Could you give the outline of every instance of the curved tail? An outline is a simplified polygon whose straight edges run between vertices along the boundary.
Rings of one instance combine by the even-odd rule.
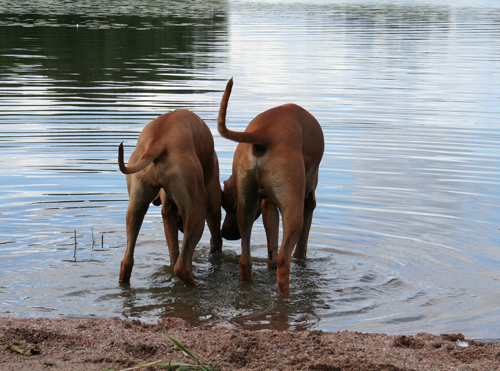
[[[228,82],[224,93],[222,98],[218,117],[217,122],[217,128],[221,136],[227,139],[232,140],[237,142],[241,142],[253,144],[262,144],[263,140],[257,133],[253,132],[237,132],[227,129],[225,120],[227,111],[228,103],[232,88],[233,84],[233,77]]]
[[[132,174],[138,172],[146,167],[156,159],[158,155],[154,153],[146,151],[136,164],[126,167],[124,161],[124,155],[123,142],[119,145],[118,158],[118,163],[120,170],[123,174]]]

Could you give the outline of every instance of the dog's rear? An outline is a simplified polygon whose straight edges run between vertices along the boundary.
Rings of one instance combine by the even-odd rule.
[[[159,194],[161,199],[163,223],[170,255],[171,264],[174,268],[174,273],[188,286],[196,285],[192,273],[192,260],[195,246],[201,238],[206,219],[212,235],[211,252],[221,251],[222,241],[220,230],[221,210],[221,194],[218,163],[210,130],[198,116],[187,110],[177,110],[161,116],[149,123],[139,136],[136,148],[130,158],[128,167],[124,164],[123,144],[120,145],[118,160],[120,170],[127,175],[127,182],[130,199],[126,217],[127,233],[127,250],[121,265],[120,280],[126,282],[130,280],[134,260],[133,256],[138,233],[149,205]],[[181,252],[179,251],[177,222],[179,213],[183,220],[184,236]]]
[[[242,254],[240,260],[240,279],[252,279],[252,262],[250,254],[250,236],[253,223],[261,209],[268,242],[268,266],[278,266],[278,280],[279,294],[289,297],[289,276],[291,255],[294,248],[296,257],[306,256],[308,237],[315,205],[315,190],[318,180],[318,171],[324,148],[324,139],[320,125],[310,113],[295,104],[288,104],[273,108],[258,115],[250,123],[244,132],[235,132],[226,128],[225,119],[229,98],[233,84],[232,79],[228,83],[221,104],[218,120],[218,130],[223,137],[239,142],[233,161],[233,175],[225,182],[223,200],[223,205],[226,211],[226,218],[223,225],[223,236],[232,238],[242,235]],[[278,254],[279,211],[282,215],[283,223],[283,240]]]

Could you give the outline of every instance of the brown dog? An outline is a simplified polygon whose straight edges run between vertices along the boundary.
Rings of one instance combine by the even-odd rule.
[[[224,184],[223,203],[226,214],[222,230],[223,237],[227,239],[239,239],[241,234],[242,253],[239,262],[241,280],[252,279],[252,262],[250,252],[250,238],[252,226],[261,209],[268,242],[268,267],[277,266],[278,293],[285,297],[290,297],[289,278],[292,251],[296,245],[294,257],[302,257],[306,255],[308,238],[314,209],[316,205],[315,192],[318,181],[318,170],[324,149],[324,139],[322,130],[318,122],[309,112],[294,104],[288,104],[274,108],[260,114],[252,120],[244,132],[234,132],[226,128],[225,119],[228,103],[233,83],[232,78],[228,83],[222,99],[218,120],[218,131],[225,138],[239,142],[234,155],[232,175]],[[278,209],[282,216],[283,222],[283,237],[281,247],[278,254],[279,215]]]
[[[192,262],[194,250],[202,235],[206,219],[211,233],[211,254],[222,250],[222,240],[220,228],[221,216],[221,200],[222,194],[219,178],[219,166],[212,135],[204,121],[195,114],[187,110],[177,110],[158,117],[147,125],[139,136],[136,148],[130,157],[128,166],[124,165],[123,142],[119,148],[118,164],[121,172],[127,175],[127,182],[129,197],[129,203],[126,217],[127,249],[121,264],[120,281],[128,282],[131,276],[134,260],[133,255],[138,234],[149,205],[159,195],[161,200],[164,229],[170,256],[171,264],[174,268],[174,273],[188,286],[196,286],[192,273]],[[180,254],[178,238],[178,214],[182,219],[184,237]]]

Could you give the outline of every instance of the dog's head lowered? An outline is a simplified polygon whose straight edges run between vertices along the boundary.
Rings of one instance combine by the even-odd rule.
[[[224,182],[224,187],[222,195],[222,206],[226,213],[221,232],[224,239],[229,240],[237,240],[241,238],[240,232],[238,227],[237,218],[237,197],[235,185],[233,175],[228,180]]]
[[[237,218],[237,208],[238,200],[236,188],[233,176],[231,176],[228,180],[224,182],[224,188],[222,194],[222,206],[226,212],[226,215],[223,224],[221,232],[223,238],[227,240],[237,240],[241,239],[241,235],[239,230]],[[256,220],[261,214],[261,208],[259,204],[254,220]],[[266,198],[265,196],[260,198]]]

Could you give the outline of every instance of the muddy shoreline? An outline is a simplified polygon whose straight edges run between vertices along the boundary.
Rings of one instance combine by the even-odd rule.
[[[170,337],[201,357],[205,362],[223,370],[320,370],[324,371],[353,370],[500,370],[500,344],[486,343],[466,339],[460,334],[400,336],[380,334],[370,334],[347,331],[332,333],[315,330],[305,331],[254,331],[239,329],[193,327],[179,318],[167,318],[156,324],[146,324],[139,321],[116,318],[53,319],[43,318],[0,318],[0,369],[5,371],[42,370],[123,370],[155,362],[182,362],[193,363],[171,342]],[[148,366],[140,370],[160,370],[169,368]]]

